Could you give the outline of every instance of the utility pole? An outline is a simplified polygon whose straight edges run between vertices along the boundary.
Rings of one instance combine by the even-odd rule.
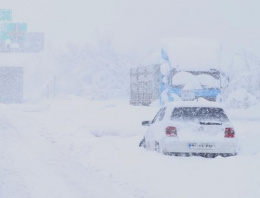
[[[55,98],[56,94],[56,75],[54,75],[53,82],[53,95]]]

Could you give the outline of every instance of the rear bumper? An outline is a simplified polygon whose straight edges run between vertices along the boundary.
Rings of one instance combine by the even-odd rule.
[[[200,154],[217,154],[232,155],[236,155],[238,151],[238,145],[236,140],[235,139],[223,141],[188,141],[190,140],[184,141],[176,140],[176,138],[166,138],[161,141],[160,145],[161,145],[162,152],[168,154],[179,153]]]

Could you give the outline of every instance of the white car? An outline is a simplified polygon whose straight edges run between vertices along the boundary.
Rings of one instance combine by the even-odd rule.
[[[236,155],[238,151],[238,146],[234,129],[223,109],[219,104],[212,102],[201,102],[194,101],[190,102],[173,102],[162,108],[161,108],[152,121],[143,121],[141,125],[149,126],[139,146],[142,146],[148,149],[156,150],[165,154],[186,156],[197,155],[207,157],[215,157],[219,155],[223,156],[223,157]]]

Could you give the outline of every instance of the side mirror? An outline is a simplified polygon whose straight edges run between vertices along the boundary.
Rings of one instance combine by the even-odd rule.
[[[152,121],[143,121],[142,124],[144,126],[150,126],[151,122]]]

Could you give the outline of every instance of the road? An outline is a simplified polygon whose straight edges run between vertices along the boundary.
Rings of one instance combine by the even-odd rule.
[[[0,105],[0,197],[7,198],[72,198],[83,198],[87,197],[100,198],[141,198],[206,197],[216,198],[223,197],[238,198],[247,197],[251,198],[260,197],[260,174],[259,170],[260,164],[260,148],[259,144],[260,136],[259,130],[260,126],[260,111],[252,109],[246,110],[230,110],[229,113],[234,124],[241,149],[239,156],[225,158],[221,157],[210,159],[199,157],[179,157],[167,156],[137,147],[145,129],[140,124],[142,120],[151,119],[158,108],[144,107],[131,107],[124,103],[116,101],[103,102],[85,101],[81,98],[63,101],[49,101],[38,104]]]

